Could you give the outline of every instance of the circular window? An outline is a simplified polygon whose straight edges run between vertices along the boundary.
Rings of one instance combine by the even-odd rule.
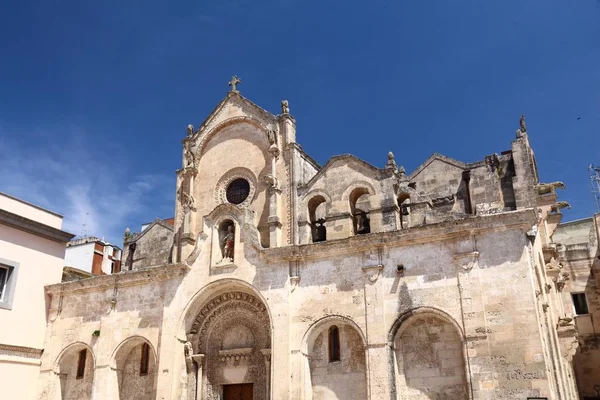
[[[250,185],[247,179],[239,178],[234,180],[227,186],[226,193],[226,198],[228,202],[234,204],[238,205],[245,201],[248,197],[250,192]]]

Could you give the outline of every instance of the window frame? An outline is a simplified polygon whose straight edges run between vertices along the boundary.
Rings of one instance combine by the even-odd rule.
[[[17,280],[20,263],[10,260],[0,258],[0,267],[1,267],[7,270],[4,287],[2,293],[0,300],[0,309],[6,309],[10,310],[12,309]]]
[[[329,363],[337,362],[341,362],[341,351],[340,336],[339,327],[336,325],[331,325],[328,330],[328,341],[329,345],[328,352]]]
[[[571,292],[571,297],[573,305],[573,311],[575,316],[582,316],[589,315],[590,313],[589,307],[589,303],[587,299],[587,296],[585,292]],[[577,311],[577,307],[575,299],[575,296],[582,296],[583,299],[585,303],[585,309],[586,313],[578,313]]]
[[[83,349],[79,351],[78,356],[78,361],[76,375],[76,379],[83,379],[85,376],[85,367],[87,359],[87,349]]]
[[[150,348],[150,347],[148,343],[144,342],[141,347],[141,351],[140,364],[139,374],[140,376],[144,376],[148,375],[149,371]]]

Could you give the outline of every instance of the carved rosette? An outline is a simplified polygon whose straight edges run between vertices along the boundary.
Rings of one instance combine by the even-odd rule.
[[[267,310],[262,301],[250,294],[241,292],[229,292],[215,297],[207,303],[197,316],[192,325],[190,333],[194,334],[198,334],[198,348],[200,353],[203,348],[210,329],[213,324],[224,315],[230,312],[238,310],[242,310],[255,316],[260,325],[264,325],[269,333],[269,318]]]
[[[249,184],[249,193],[246,199],[241,203],[236,206],[239,207],[247,207],[253,200],[256,192],[257,184],[257,180],[254,174],[249,169],[242,167],[238,167],[230,170],[221,177],[216,186],[214,192],[214,199],[217,204],[228,204],[226,196],[226,190],[230,183],[237,179],[245,179]]]

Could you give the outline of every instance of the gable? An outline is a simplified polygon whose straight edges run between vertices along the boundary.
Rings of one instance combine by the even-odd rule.
[[[365,178],[370,180],[377,179],[379,169],[351,154],[345,154],[332,157],[328,161],[306,185],[305,188],[308,191],[319,186],[318,182],[322,182],[326,185],[331,178],[337,182],[341,178],[357,179],[359,177]],[[342,176],[350,174],[354,176],[347,176]]]

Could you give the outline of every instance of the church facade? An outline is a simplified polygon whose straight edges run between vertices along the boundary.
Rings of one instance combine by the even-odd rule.
[[[50,309],[40,377],[40,399],[158,399],[162,400],[271,399],[478,399],[578,399],[571,361],[578,341],[562,301],[563,280],[550,239],[565,205],[557,200],[555,189],[561,185],[540,183],[524,119],[508,150],[468,164],[435,153],[410,175],[397,164],[391,152],[378,168],[351,155],[334,156],[322,167],[296,142],[296,125],[287,101],[282,101],[280,114],[272,114],[240,95],[235,77],[231,90],[198,129],[190,125],[183,141],[182,168],[178,170],[174,225],[157,220],[140,233],[126,233],[123,255],[124,265],[121,273],[48,286]]]

